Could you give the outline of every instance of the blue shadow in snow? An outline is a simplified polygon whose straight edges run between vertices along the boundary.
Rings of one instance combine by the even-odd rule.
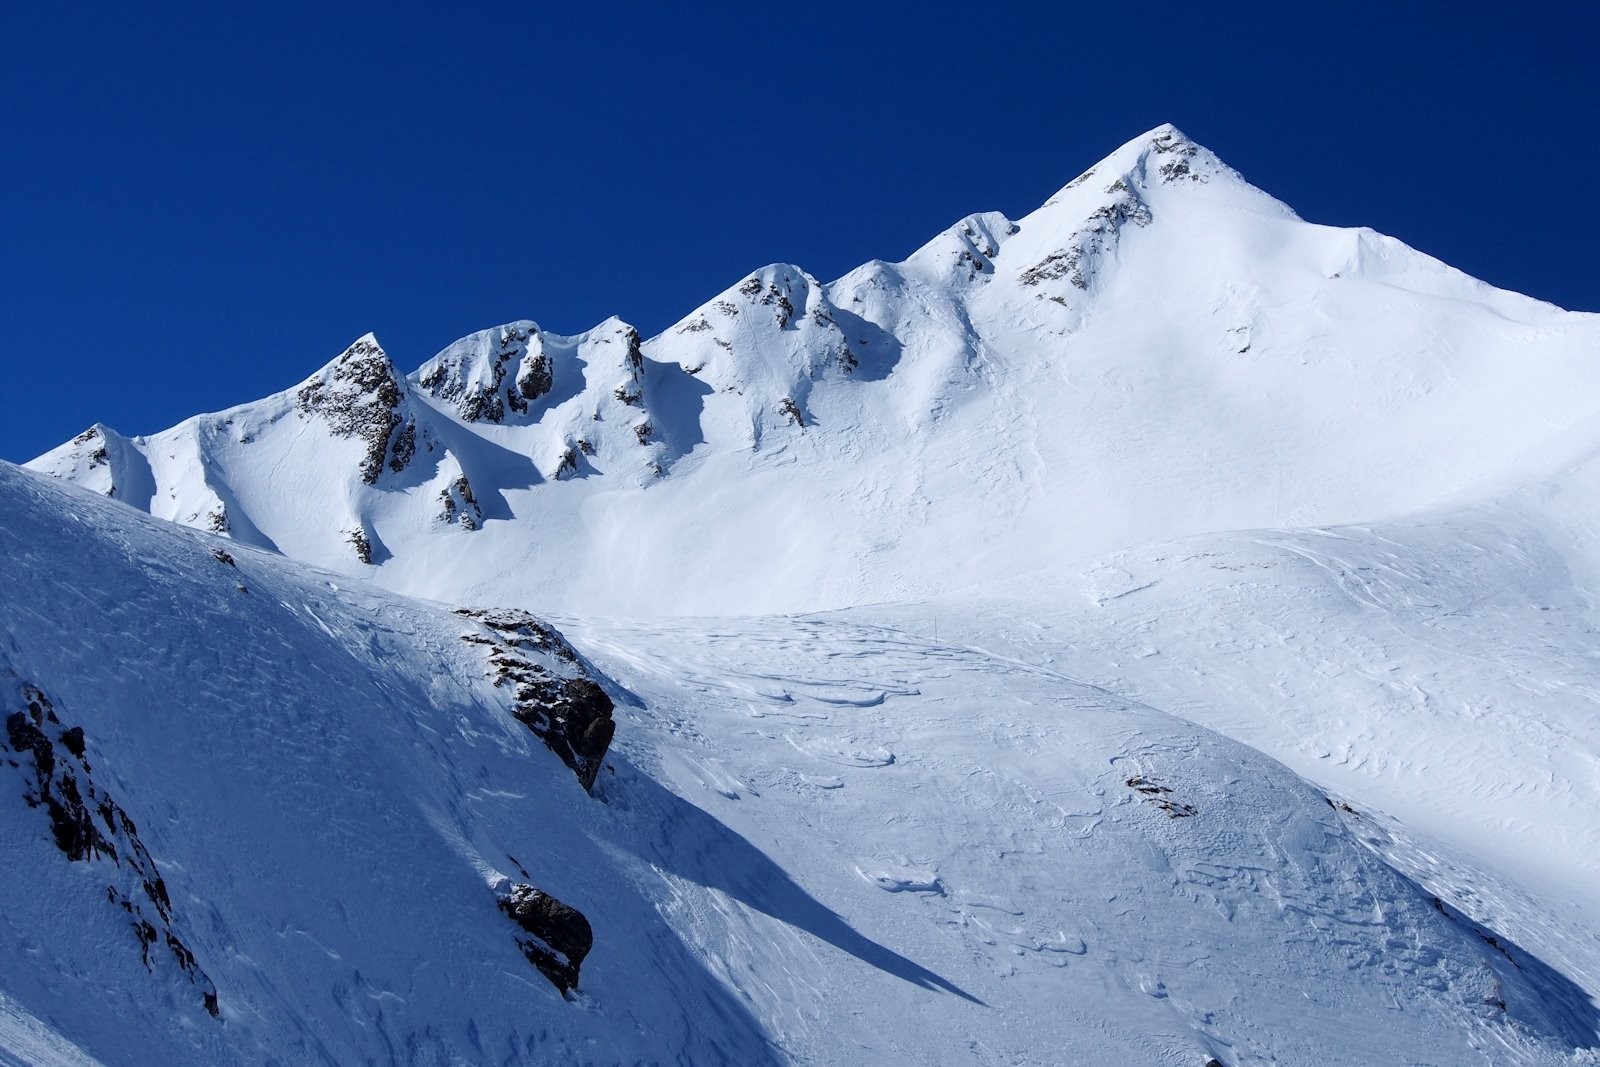
[[[1587,993],[1570,978],[1505,936],[1482,925],[1432,895],[1402,874],[1439,914],[1477,939],[1484,947],[1484,960],[1502,981],[1502,1000],[1494,1006],[1535,1032],[1575,1049],[1600,1048],[1600,1011]]]
[[[643,772],[632,770],[607,783],[606,802],[628,809],[638,807],[649,813],[651,855],[640,857],[676,875],[723,893],[756,910],[802,930],[884,972],[922,988],[950,993],[978,1005],[985,1003],[953,983],[856,931],[840,916],[809,895],[760,849],[706,812],[668,790]]]

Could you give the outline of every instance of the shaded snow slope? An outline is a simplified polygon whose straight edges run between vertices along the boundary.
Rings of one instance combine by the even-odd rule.
[[[379,350],[357,433],[300,402],[308,386],[142,439],[99,428],[31,464],[155,513],[417,594],[638,614],[789,611],[940,594],[1138,543],[1224,529],[1350,522],[1424,506],[1485,480],[1515,474],[1522,451],[1598,414],[1593,384],[1600,321],[1491,288],[1378,233],[1309,225],[1169,126],[1128,143],[1025,218],[970,215],[900,263],[873,261],[826,285],[792,264],[759,269],[648,342],[616,319],[570,339],[522,321],[463,338],[402,382]]]
[[[47,691],[62,722],[81,726],[83,757],[137,827],[170,895],[172,924],[218,991],[214,1020],[163,956],[148,968],[129,917],[103,894],[121,867],[105,857],[68,862],[40,809],[24,803],[22,768],[0,763],[0,825],[8,859],[0,935],[17,950],[0,957],[0,1050],[24,1060],[134,1062],[862,1062],[1197,1062],[1560,1062],[1594,1025],[1582,993],[1523,948],[1445,913],[1356,839],[1345,815],[1283,767],[1231,741],[1048,670],[846,619],[563,624],[624,698],[617,750],[592,799],[517,720],[487,674],[471,621],[419,603],[341,588],[337,578],[248,549],[164,525],[95,497],[0,465],[5,604],[0,659],[8,684]],[[525,875],[588,914],[596,935],[576,1001],[566,1002],[522,959],[493,891]]]
[[[128,865],[128,851],[70,862],[53,838],[46,809],[25,803],[30,757],[8,748],[0,765],[0,830],[7,864],[0,882],[0,1047],[29,1062],[55,1042],[111,1063],[464,1062],[553,1059],[601,1064],[650,1060],[664,1046],[700,1062],[770,1059],[765,1038],[717,980],[685,953],[655,914],[660,878],[608,839],[612,817],[513,714],[510,694],[493,686],[479,624],[434,607],[345,591],[333,576],[233,545],[191,533],[0,466],[1,681],[7,716],[23,710],[22,685],[46,692],[62,725],[78,727],[95,782],[129,815],[168,889],[174,929],[215,987],[221,1016],[213,1020],[164,943],[142,953],[133,915],[105,895]],[[600,935],[581,982],[595,1004],[568,1004],[525,960],[495,894],[526,879],[586,912]]]

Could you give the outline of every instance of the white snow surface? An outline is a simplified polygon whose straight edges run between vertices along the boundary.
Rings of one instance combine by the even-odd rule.
[[[1127,144],[1023,219],[970,215],[900,263],[870,262],[828,285],[789,264],[764,267],[649,341],[618,319],[567,338],[522,321],[466,337],[404,377],[370,335],[294,390],[142,438],[98,426],[29,465],[81,488],[0,466],[0,684],[37,684],[84,734],[99,779],[134,819],[172,891],[177,929],[217,988],[222,1019],[207,1017],[183,976],[145,967],[125,917],[105,903],[106,860],[68,864],[1,762],[0,1062],[286,1062],[1439,1064],[1600,1063],[1600,463],[1600,320],[1492,288],[1380,234],[1305,223],[1170,126]],[[411,597],[535,610],[560,626],[618,699],[618,735],[593,797],[515,718],[459,615]],[[587,914],[597,940],[568,1003],[521,957],[494,890],[527,879]]]
[[[223,1015],[210,1020],[183,976],[143,965],[129,920],[102,896],[111,861],[64,862],[41,811],[21,803],[19,774],[0,765],[0,811],[10,867],[0,886],[0,935],[13,949],[0,973],[0,1047],[21,1061],[186,1062],[1057,1062],[1226,1063],[1561,1062],[1593,1029],[1593,1010],[1580,987],[1517,945],[1497,953],[1480,930],[1362,843],[1366,822],[1252,748],[1049,669],[846,616],[641,622],[563,621],[624,700],[621,739],[594,798],[518,723],[489,681],[468,620],[419,602],[340,588],[336,577],[248,548],[224,564],[211,551],[223,544],[8,467],[0,469],[7,604],[0,672],[45,689],[65,723],[82,726],[98,779],[138,824],[175,900],[175,927],[217,987]],[[566,1002],[524,962],[492,893],[522,873],[587,913],[598,934],[576,1002]]]

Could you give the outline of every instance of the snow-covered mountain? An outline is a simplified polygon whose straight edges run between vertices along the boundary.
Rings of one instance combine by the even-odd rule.
[[[404,376],[370,335],[285,393],[138,439],[98,426],[29,466],[96,488],[153,514],[420,595],[627,614],[796,611],[949,592],[1137,543],[1214,530],[1354,521],[1426,505],[1512,467],[1518,452],[1595,412],[1591,388],[1600,321],[1487,287],[1386,237],[1305,223],[1169,126],[1127,144],[1017,223],[991,212],[965,218],[900,263],[870,262],[826,286],[793,265],[755,271],[649,342],[617,319],[568,339],[521,321],[467,337]]]
[[[1491,288],[1383,235],[1307,224],[1169,125],[1128,143],[1023,219],[970,215],[898,264],[873,261],[828,284],[789,264],[757,270],[649,341],[619,319],[567,338],[522,321],[468,336],[404,375],[370,334],[285,393],[140,438],[98,425],[23,469],[0,467],[0,679],[8,731],[1,751],[0,1062],[1131,1063],[1165,1064],[1600,1063],[1600,657],[1600,320]]]

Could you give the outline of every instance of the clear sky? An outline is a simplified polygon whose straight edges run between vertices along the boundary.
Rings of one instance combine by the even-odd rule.
[[[760,264],[790,260],[827,280],[870,258],[899,259],[960,216],[983,209],[1021,216],[1090,164],[1145,129],[1169,120],[1311,221],[1375,227],[1490,282],[1576,309],[1600,311],[1600,5],[1592,3],[1037,3],[786,3],[134,4],[18,3],[0,15],[0,455],[21,462],[99,421],[135,435],[291,386],[370,329],[407,371],[460,335],[521,317],[572,333],[615,313],[651,335]]]

